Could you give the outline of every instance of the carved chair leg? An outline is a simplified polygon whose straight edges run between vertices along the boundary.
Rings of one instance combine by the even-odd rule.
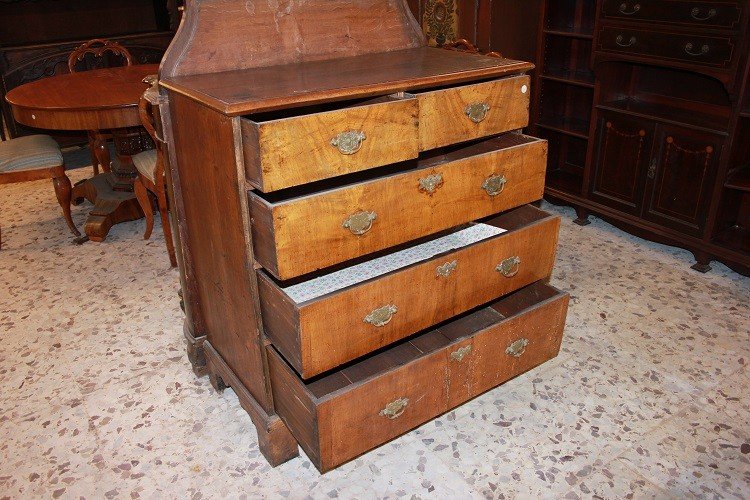
[[[76,237],[80,237],[81,234],[72,220],[71,207],[72,187],[70,179],[65,175],[63,174],[53,178],[53,184],[56,195],[63,212],[64,217],[70,230],[74,235]]]
[[[174,243],[172,237],[172,233],[168,210],[168,206],[164,184],[157,186],[157,200],[163,228],[164,235],[169,257],[171,267],[177,267],[176,257]]]
[[[149,239],[152,233],[154,224],[154,219],[153,208],[150,197],[147,190],[140,177],[139,177],[134,180],[134,192],[140,207],[144,214],[146,221],[146,229],[144,233],[144,238],[145,240]]]

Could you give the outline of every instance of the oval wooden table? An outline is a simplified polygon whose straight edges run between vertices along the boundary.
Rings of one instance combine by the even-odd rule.
[[[143,79],[158,72],[158,65],[148,64],[95,70],[77,73],[59,75],[28,83],[13,89],[5,96],[12,108],[14,117],[19,123],[36,128],[60,130],[109,130],[113,135],[116,153],[111,165],[111,171],[97,175],[75,186],[72,199],[80,201],[84,198],[95,204],[84,226],[87,237],[93,241],[103,241],[114,224],[144,217],[133,192],[133,182],[137,175],[131,157],[144,149],[153,148],[150,137],[140,126],[138,104],[140,97],[149,86]]]

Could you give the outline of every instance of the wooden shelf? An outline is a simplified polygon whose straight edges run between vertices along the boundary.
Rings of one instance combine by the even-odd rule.
[[[547,80],[554,81],[566,84],[577,86],[594,89],[594,83],[593,78],[583,72],[569,71],[562,71],[558,72],[552,71],[548,71],[547,73],[540,75],[540,78]]]
[[[729,120],[723,117],[675,107],[630,99],[624,99],[599,104],[596,108],[617,112],[634,116],[709,132],[720,135],[728,135]]]
[[[720,233],[714,238],[713,242],[718,245],[727,248],[747,254],[750,254],[750,228],[747,228],[739,226],[734,226],[726,229]]]
[[[749,192],[750,192],[750,163],[733,170],[729,175],[725,185],[726,188]]]
[[[586,140],[588,140],[589,122],[584,120],[568,117],[552,118],[540,117],[540,120],[537,124],[538,127],[562,133],[574,137]]]
[[[562,37],[574,38],[581,39],[589,40],[593,40],[593,33],[585,33],[572,31],[562,30],[555,30],[545,29],[543,32],[547,35]]]

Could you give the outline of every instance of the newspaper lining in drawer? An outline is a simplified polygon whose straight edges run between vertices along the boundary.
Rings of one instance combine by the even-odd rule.
[[[506,230],[487,224],[476,224],[464,229],[422,244],[396,252],[300,283],[282,289],[294,302],[299,304],[388,273],[452,250],[458,249],[506,232]]]

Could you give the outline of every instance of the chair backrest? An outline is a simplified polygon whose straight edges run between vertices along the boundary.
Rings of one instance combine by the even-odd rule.
[[[68,67],[71,73],[75,72],[121,65],[129,66],[132,65],[132,57],[128,50],[119,43],[104,39],[93,39],[77,47],[70,55],[68,59]],[[117,59],[124,60],[124,64],[113,64],[113,59]]]
[[[161,97],[158,90],[158,81],[155,77],[145,77],[144,83],[150,83],[152,86],[143,93],[139,100],[139,113],[142,125],[154,142],[157,152],[157,163],[155,179],[160,180],[164,173],[164,148],[165,142],[161,136],[157,133],[156,126],[157,115],[155,111],[158,107]]]

